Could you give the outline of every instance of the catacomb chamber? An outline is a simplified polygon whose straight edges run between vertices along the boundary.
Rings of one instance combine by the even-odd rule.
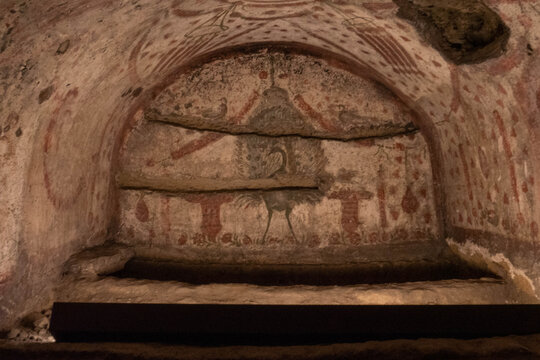
[[[441,231],[440,202],[430,147],[420,127],[419,115],[382,84],[352,70],[344,63],[292,48],[275,46],[220,53],[179,73],[157,92],[139,114],[120,147],[115,172],[115,229],[110,242],[72,257],[66,265],[63,285],[56,292],[59,301],[242,304],[450,304],[505,303],[519,301],[520,294],[490,269],[462,260],[446,243]]]
[[[120,241],[149,247],[198,248],[212,249],[216,256],[233,249],[264,250],[270,260],[274,251],[291,250],[288,261],[296,262],[308,248],[323,251],[330,247],[346,247],[353,252],[363,245],[420,243],[431,244],[438,240],[439,232],[434,200],[431,162],[427,145],[414,123],[414,114],[385,88],[310,56],[263,51],[250,54],[235,54],[215,60],[184,74],[155,98],[123,147],[117,179],[120,189]],[[350,259],[334,259],[347,262],[353,259],[352,252]]]
[[[486,272],[470,269],[453,254],[441,239],[435,200],[430,153],[424,137],[415,124],[415,114],[384,86],[354,74],[319,57],[275,48],[223,55],[183,73],[153,99],[122,147],[116,179],[118,188],[118,230],[115,241],[136,249],[137,256],[116,276],[201,283],[248,283],[262,285],[350,285],[490,276]]]
[[[147,7],[111,5],[111,12],[121,17],[116,34],[91,32],[90,22],[80,20],[72,30],[81,36],[68,36],[58,17],[46,24],[57,30],[42,44],[54,44],[54,51],[27,59],[11,45],[39,37],[30,27],[23,33],[8,31],[1,38],[15,75],[30,86],[9,88],[12,77],[0,78],[16,99],[1,103],[6,114],[0,135],[2,178],[5,226],[0,228],[2,261],[0,265],[1,318],[8,327],[23,315],[57,300],[153,302],[154,293],[171,302],[360,303],[474,303],[535,302],[538,291],[538,221],[536,216],[538,81],[534,76],[538,63],[533,39],[535,20],[513,5],[476,5],[465,12],[460,1],[438,8],[393,3],[274,1],[208,2],[207,9],[190,2],[169,2]],[[452,35],[436,38],[464,45],[452,56],[445,55],[446,44],[432,46],[428,31]],[[437,13],[446,19],[461,11],[464,19],[454,31],[439,28]],[[26,21],[14,8],[2,22]],[[98,6],[88,9],[101,20],[110,14]],[[490,20],[477,29],[476,12]],[[260,279],[292,279],[284,284]],[[82,56],[86,45],[99,49]],[[217,276],[226,270],[237,279]],[[462,42],[469,25],[475,31]],[[72,16],[91,16],[71,9]],[[475,63],[458,66],[451,61]],[[505,26],[497,12],[505,13]],[[209,271],[203,278],[192,274]]]

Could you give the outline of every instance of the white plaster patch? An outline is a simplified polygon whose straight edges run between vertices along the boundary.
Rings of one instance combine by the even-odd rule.
[[[489,249],[480,246],[474,243],[470,240],[467,240],[463,243],[459,243],[448,237],[446,241],[450,247],[457,255],[478,266],[487,267],[487,269],[508,280],[514,283],[517,289],[529,296],[540,300],[539,296],[536,293],[536,289],[533,281],[522,269],[516,268],[508,258],[504,254],[500,253],[492,255]]]

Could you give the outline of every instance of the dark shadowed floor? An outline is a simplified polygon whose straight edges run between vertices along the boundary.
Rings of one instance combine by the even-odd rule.
[[[79,359],[84,360],[111,359],[117,360],[132,359],[148,360],[161,359],[187,359],[191,360],[216,359],[334,359],[396,359],[400,360],[417,359],[484,359],[489,360],[524,359],[540,359],[540,334],[529,336],[515,336],[469,340],[443,339],[396,340],[386,341],[371,341],[362,343],[279,347],[232,346],[226,347],[201,347],[154,344],[99,343],[87,344],[78,343],[62,344],[20,344],[0,342],[0,358],[4,360],[46,359],[63,360]]]

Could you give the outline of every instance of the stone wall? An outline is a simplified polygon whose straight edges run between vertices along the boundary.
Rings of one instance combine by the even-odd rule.
[[[126,242],[143,246],[224,245],[302,245],[313,247],[336,245],[362,245],[436,240],[438,231],[434,207],[429,158],[425,143],[420,135],[402,136],[386,140],[373,140],[369,146],[355,141],[347,142],[295,138],[263,140],[273,142],[267,145],[257,136],[225,136],[203,150],[175,161],[167,160],[150,165],[153,159],[166,158],[173,145],[197,140],[209,133],[193,133],[186,136],[186,130],[155,125],[142,127],[147,147],[137,148],[129,154],[144,162],[132,161],[130,166],[140,165],[141,172],[133,170],[124,183],[131,190],[123,190],[120,195],[121,216],[120,225],[120,238]],[[271,170],[279,170],[282,163],[281,154],[271,153],[274,146],[288,146],[293,149],[288,157],[295,157],[296,173],[282,176],[249,178],[249,170],[269,165]],[[249,152],[249,146],[262,149],[271,155],[257,155]],[[253,166],[244,159],[250,156],[261,156]],[[136,177],[143,172],[150,173],[143,178]],[[321,184],[317,180],[318,176],[323,176]],[[266,226],[271,221],[266,237]]]
[[[538,224],[538,196],[540,150],[538,125],[540,100],[539,14],[539,0],[520,1],[490,0],[485,2],[511,30],[504,54],[474,65],[456,65],[446,60],[411,23],[397,17],[398,6],[391,1],[284,1],[279,4],[256,1],[206,1],[203,7],[198,1],[126,1],[92,0],[20,2],[9,0],[0,3],[0,193],[2,225],[0,229],[0,328],[7,326],[20,315],[45,303],[64,262],[75,251],[100,243],[117,231],[113,216],[116,212],[113,192],[118,152],[131,130],[153,99],[185,72],[223,53],[245,52],[248,47],[271,45],[304,51],[363,77],[377,80],[417,114],[415,121],[426,142],[432,162],[434,200],[442,234],[458,241],[470,240],[492,254],[501,253],[530,279],[538,295],[540,284]],[[319,112],[307,95],[301,95],[315,112]],[[305,117],[310,108],[294,105]]]
[[[121,192],[120,238],[125,242],[145,246],[236,246],[305,247],[352,246],[430,241],[440,237],[435,210],[430,158],[426,143],[413,124],[414,116],[399,100],[380,85],[329,65],[319,59],[305,56],[265,51],[216,60],[182,75],[149,105],[145,121],[135,128],[122,154],[118,179],[121,187],[129,189]]]

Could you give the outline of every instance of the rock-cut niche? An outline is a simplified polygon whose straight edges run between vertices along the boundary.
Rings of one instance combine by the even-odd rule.
[[[393,257],[420,257],[436,251],[440,231],[436,217],[430,155],[424,138],[415,126],[415,115],[392,93],[380,84],[353,74],[322,59],[302,54],[266,50],[216,58],[181,75],[158,95],[146,109],[144,117],[134,129],[122,151],[117,179],[120,190],[119,242],[178,258],[197,257],[213,261],[280,263],[330,263],[354,261],[369,255],[370,260],[388,260]]]

